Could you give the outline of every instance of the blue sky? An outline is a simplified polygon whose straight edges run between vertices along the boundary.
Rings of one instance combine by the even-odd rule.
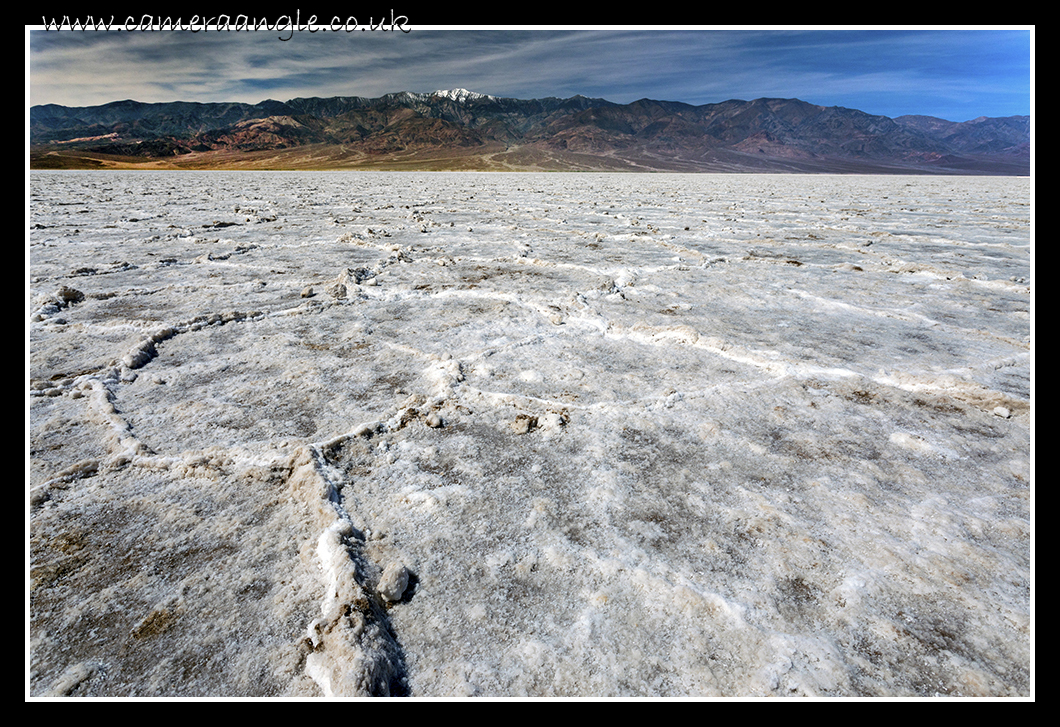
[[[422,92],[453,88],[520,98],[583,95],[624,103],[647,97],[696,104],[764,97],[794,97],[819,105],[848,107],[883,115],[924,114],[961,122],[979,116],[1030,115],[1033,85],[1032,25],[1012,28],[868,29],[759,28],[702,30],[629,28],[456,30],[408,24],[409,32],[255,31],[203,32],[30,30],[27,56],[30,102],[83,106],[125,99],[153,102],[178,100],[199,102],[285,100],[298,97],[354,95],[372,97],[403,90]]]

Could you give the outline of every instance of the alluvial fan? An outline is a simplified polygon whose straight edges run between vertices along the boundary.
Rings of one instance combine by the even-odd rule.
[[[544,174],[34,172],[30,180],[29,415],[30,695],[35,696],[1030,696],[1031,284],[1030,183],[1024,178]]]

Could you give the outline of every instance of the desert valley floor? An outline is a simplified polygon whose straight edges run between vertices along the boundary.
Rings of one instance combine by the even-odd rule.
[[[1029,696],[1032,690],[1031,183],[1027,178],[872,176],[464,173],[238,173],[190,172],[32,172],[29,184],[27,694],[70,696],[298,697],[380,695],[423,697],[840,697]]]

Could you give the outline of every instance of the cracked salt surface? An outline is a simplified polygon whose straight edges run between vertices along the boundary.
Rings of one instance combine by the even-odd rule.
[[[1030,675],[1030,182],[1025,178],[730,175],[33,172],[30,181],[29,463],[30,694],[93,696],[1028,696]]]

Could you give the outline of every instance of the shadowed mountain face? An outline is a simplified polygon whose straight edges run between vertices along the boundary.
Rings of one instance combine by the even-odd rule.
[[[586,170],[1030,174],[1030,117],[982,118],[960,123],[922,116],[884,117],[846,108],[817,106],[797,99],[734,100],[700,106],[644,99],[626,105],[587,97],[528,99],[499,98],[458,90],[422,94],[403,92],[372,99],[357,97],[307,98],[256,103],[142,103],[127,100],[94,107],[34,106],[30,113],[31,168],[110,166],[217,168],[323,168],[518,169]]]

